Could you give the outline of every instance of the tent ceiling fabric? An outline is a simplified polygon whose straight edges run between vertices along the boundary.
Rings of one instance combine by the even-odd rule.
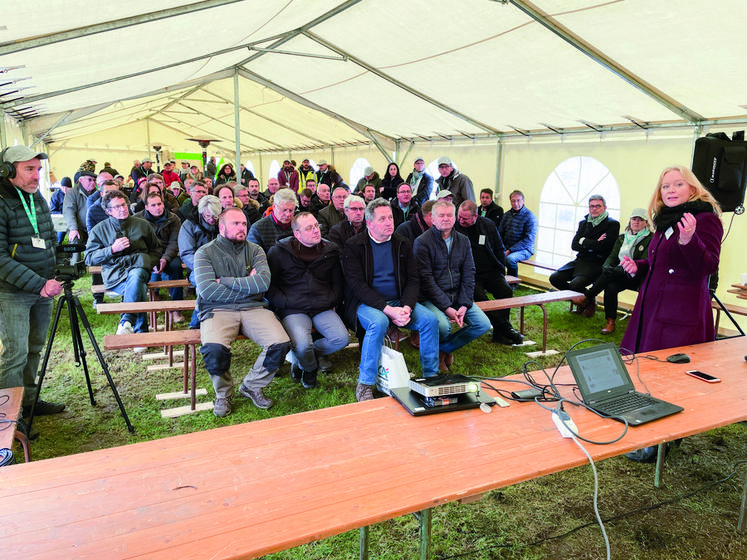
[[[58,143],[147,118],[186,137],[209,136],[234,144],[234,74],[238,73],[242,152],[357,145],[376,139],[420,139],[509,134],[519,131],[573,130],[586,127],[616,127],[645,124],[747,121],[747,73],[742,71],[741,54],[747,51],[746,16],[742,0],[721,0],[705,5],[693,0],[533,0],[279,0],[208,0],[197,2],[131,0],[122,4],[64,0],[36,0],[32,19],[25,9],[5,14],[0,36],[0,105],[35,137]]]

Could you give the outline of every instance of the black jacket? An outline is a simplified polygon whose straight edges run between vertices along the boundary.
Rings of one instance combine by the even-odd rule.
[[[361,224],[361,228],[357,233],[349,220],[346,219],[332,227],[329,231],[327,238],[343,248],[347,241],[359,233],[366,232],[367,229],[365,221]]]
[[[282,318],[288,315],[300,313],[312,316],[336,307],[340,301],[344,284],[340,259],[340,246],[327,240],[322,240],[322,251],[319,257],[311,262],[306,262],[297,255],[296,248],[298,242],[294,237],[281,239],[268,251],[267,258],[271,273],[270,287],[265,295],[272,309]]]
[[[577,252],[576,260],[590,262],[601,266],[609,255],[618,238],[620,225],[618,221],[608,217],[595,227],[585,219],[579,222],[578,228],[572,242],[572,249]],[[601,235],[606,233],[606,238],[601,241],[598,240]]]
[[[420,205],[413,199],[411,200],[407,217],[405,217],[404,212],[400,207],[398,199],[396,197],[391,200],[390,204],[392,211],[394,221],[395,229],[410,219],[420,211]]]
[[[487,218],[478,216],[474,225],[477,229],[478,235],[485,235],[485,246],[493,267],[499,271],[502,275],[505,275],[505,249],[501,238],[493,221]],[[468,229],[463,227],[457,222],[455,225],[455,230],[469,238]],[[488,271],[477,270],[477,274]]]
[[[469,239],[459,232],[451,231],[453,240],[451,250],[449,251],[440,231],[433,227],[416,239],[415,252],[421,286],[420,299],[429,301],[442,311],[450,307],[457,309],[463,306],[469,309],[473,303],[475,280],[475,268]]]
[[[362,303],[382,311],[388,303],[376,289],[372,288],[374,277],[374,261],[370,235],[366,230],[349,239],[345,245],[342,254],[342,265],[346,283],[345,304],[343,318],[348,326],[355,329],[357,322],[357,307]],[[397,290],[401,306],[408,306],[413,309],[418,300],[420,286],[417,268],[411,244],[406,238],[394,233],[391,239],[395,274],[397,281]]]

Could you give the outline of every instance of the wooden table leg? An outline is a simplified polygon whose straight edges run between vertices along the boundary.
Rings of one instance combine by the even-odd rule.
[[[663,471],[664,461],[666,454],[666,450],[667,442],[658,444],[657,449],[657,456],[655,472],[655,477],[654,484],[656,488],[661,488],[661,479]]]
[[[191,344],[191,359],[190,363],[191,377],[191,410],[196,410],[196,346]],[[186,349],[185,352],[186,355]]]
[[[26,434],[19,430],[15,430],[14,439],[18,441],[21,445],[24,453],[24,458],[26,463],[31,462],[31,456],[29,442]]]

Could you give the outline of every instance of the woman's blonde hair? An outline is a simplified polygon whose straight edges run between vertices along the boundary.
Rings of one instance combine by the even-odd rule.
[[[676,165],[665,168],[661,173],[654,193],[648,208],[648,213],[652,220],[655,220],[655,216],[659,214],[664,204],[661,193],[661,188],[664,176],[671,171],[679,171],[692,190],[687,202],[699,200],[712,204],[714,215],[721,216],[721,210],[718,202],[709,191],[708,192],[690,169],[681,165]]]

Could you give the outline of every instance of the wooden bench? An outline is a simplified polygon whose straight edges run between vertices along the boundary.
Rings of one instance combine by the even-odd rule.
[[[14,440],[19,441],[23,449],[25,461],[30,463],[31,457],[29,443],[26,434],[17,428],[17,422],[21,415],[24,387],[13,387],[11,388],[0,389],[0,418],[3,422],[0,425],[0,449],[12,449]]]
[[[723,303],[724,308],[731,314],[734,315],[747,316],[747,307],[727,303]],[[720,305],[716,301],[712,300],[711,303],[712,309],[716,310],[715,330],[718,334],[719,327],[720,317],[722,310]]]
[[[170,288],[187,287],[191,285],[188,279],[177,279],[179,280],[174,280],[152,281],[147,283],[147,287],[149,296],[149,299],[153,300],[155,296],[155,291],[164,288]],[[91,290],[93,294],[99,294],[109,292],[103,285],[92,285]]]
[[[558,269],[550,265],[539,263],[531,259],[526,259],[528,260],[519,261],[519,264],[523,264],[534,267],[554,272]]]
[[[170,393],[160,397],[161,399],[190,397],[190,406],[161,411],[163,417],[174,417],[201,410],[211,410],[213,403],[205,403],[198,406],[196,400],[198,391],[196,387],[196,348],[201,342],[200,329],[189,329],[187,330],[172,330],[160,332],[136,333],[104,336],[104,350],[115,350],[130,349],[134,347],[167,347],[169,351],[169,363],[173,366],[173,346],[184,346],[183,369],[183,391],[179,393]]]
[[[96,310],[98,314],[146,313],[150,314],[150,322],[154,331],[158,331],[157,313],[164,312],[164,330],[172,330],[173,326],[171,319],[170,312],[177,311],[194,311],[197,300],[166,300],[164,301],[130,302],[108,303],[97,304]]]
[[[561,290],[502,299],[477,302],[474,303],[485,312],[517,308],[520,308],[520,331],[523,335],[524,329],[524,307],[531,305],[538,305],[541,309],[543,313],[543,333],[542,354],[546,354],[547,334],[547,312],[544,304],[560,301],[566,301],[584,294],[569,290]]]

